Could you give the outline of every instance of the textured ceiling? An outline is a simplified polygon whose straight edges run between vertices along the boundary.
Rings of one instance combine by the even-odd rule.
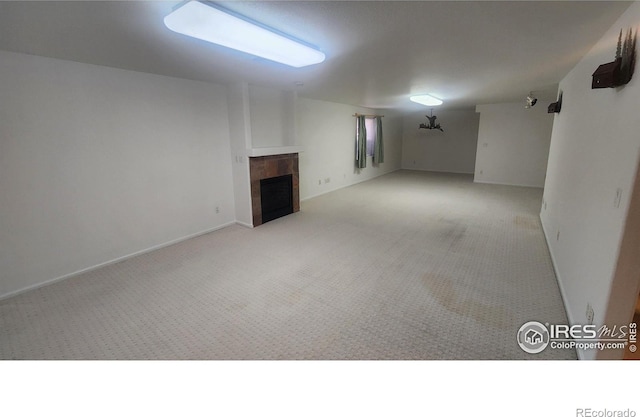
[[[317,46],[328,56],[324,63],[304,68],[291,68],[177,34],[164,28],[163,19],[180,2],[112,2],[90,1],[56,2],[12,2],[0,1],[0,49],[46,56],[184,78],[222,83],[245,81],[253,84],[289,90],[297,89],[300,96],[376,108],[395,108],[404,112],[424,108],[408,100],[409,94],[430,93],[443,99],[448,108],[472,107],[476,104],[520,100],[530,91],[554,94],[555,86],[627,8],[630,2],[603,1],[411,1],[289,1],[221,2],[225,7]],[[612,60],[616,48],[612,45]]]

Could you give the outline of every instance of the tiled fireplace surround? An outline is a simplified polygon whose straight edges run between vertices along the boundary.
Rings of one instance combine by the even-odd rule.
[[[288,154],[283,154],[255,157],[249,157],[251,192],[252,209],[253,227],[263,224],[262,217],[261,195],[260,180],[290,174],[292,175],[293,213],[298,212],[300,207],[299,192],[299,178],[298,153],[290,153]]]

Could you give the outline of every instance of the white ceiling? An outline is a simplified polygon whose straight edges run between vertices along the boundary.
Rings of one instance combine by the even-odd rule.
[[[611,1],[330,1],[289,1],[219,2],[226,7],[314,45],[327,54],[326,62],[314,66],[296,69],[173,33],[164,27],[163,19],[179,2],[134,1],[130,2],[75,1],[17,2],[0,1],[0,49],[46,56],[184,78],[222,83],[241,81],[288,90],[298,89],[299,96],[376,108],[393,108],[404,111],[421,110],[425,108],[408,100],[410,94],[429,93],[442,98],[448,108],[472,107],[477,104],[523,100],[531,89],[540,96],[550,91],[553,99],[555,86],[626,9],[630,3]],[[612,61],[616,49],[612,44]]]

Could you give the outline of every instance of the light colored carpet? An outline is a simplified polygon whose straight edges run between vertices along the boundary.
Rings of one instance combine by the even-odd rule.
[[[234,226],[1,301],[0,306],[0,359],[29,359],[576,359],[575,352],[549,349],[538,355],[526,354],[516,344],[517,329],[529,320],[553,323],[567,322],[538,217],[542,193],[540,189],[474,184],[468,175],[400,171],[306,201],[300,212],[252,229]]]

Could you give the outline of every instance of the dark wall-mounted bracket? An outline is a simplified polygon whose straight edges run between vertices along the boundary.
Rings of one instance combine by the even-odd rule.
[[[623,41],[623,33],[621,29],[618,41],[615,59],[614,61],[600,65],[592,75],[592,89],[617,87],[626,84],[631,80],[635,66],[636,43],[637,34],[629,28]]]
[[[550,104],[548,107],[548,113],[560,113],[562,106],[563,91],[560,91],[558,99],[558,101]]]

